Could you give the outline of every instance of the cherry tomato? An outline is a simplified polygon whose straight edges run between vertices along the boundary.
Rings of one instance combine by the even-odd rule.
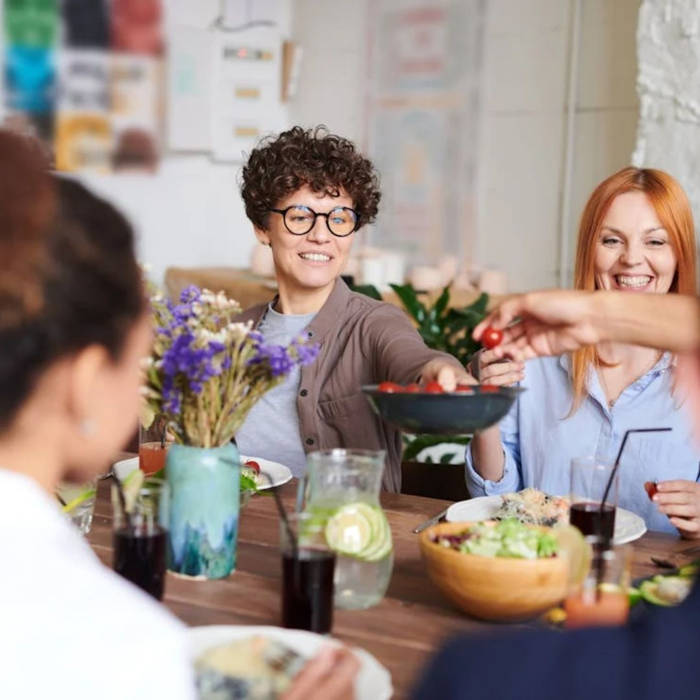
[[[488,349],[493,349],[501,343],[503,338],[503,332],[488,326],[484,331],[481,340],[483,346]]]
[[[456,392],[465,393],[473,393],[474,389],[471,385],[464,385],[458,384],[456,388]]]
[[[404,391],[402,386],[394,382],[384,381],[379,384],[378,390],[385,393],[400,393]]]
[[[416,383],[410,383],[403,389],[407,393],[419,393],[422,391],[420,385]]]
[[[495,393],[499,391],[499,387],[498,386],[485,384],[480,386],[480,392],[483,393]]]
[[[644,483],[644,487],[647,493],[650,500],[652,500],[657,491],[657,482],[653,481],[648,481]]]
[[[444,392],[443,388],[440,383],[435,380],[432,380],[426,384],[424,388],[424,392],[429,393],[439,394]]]
[[[252,469],[259,474],[260,470],[260,465],[254,460],[245,460],[244,466]]]

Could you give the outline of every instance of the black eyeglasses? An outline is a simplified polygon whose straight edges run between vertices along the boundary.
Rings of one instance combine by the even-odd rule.
[[[328,230],[337,237],[345,237],[354,232],[358,227],[358,215],[353,209],[346,207],[337,207],[326,213],[316,212],[308,207],[301,205],[293,205],[283,209],[270,209],[269,211],[281,214],[286,228],[292,235],[303,235],[312,230],[318,216],[325,217]]]

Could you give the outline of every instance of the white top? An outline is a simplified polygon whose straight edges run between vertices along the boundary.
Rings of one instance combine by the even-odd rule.
[[[0,698],[46,698],[74,700],[194,699],[193,679],[184,627],[153,599],[102,565],[78,531],[63,515],[55,502],[30,478],[0,468],[0,669]]]

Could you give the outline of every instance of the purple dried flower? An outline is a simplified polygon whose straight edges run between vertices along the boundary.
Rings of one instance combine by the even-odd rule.
[[[195,285],[189,285],[181,291],[180,298],[180,303],[184,305],[190,305],[194,303],[200,299],[201,293],[200,288]]]

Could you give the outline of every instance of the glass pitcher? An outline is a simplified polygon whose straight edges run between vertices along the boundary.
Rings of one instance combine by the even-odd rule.
[[[300,481],[296,509],[311,513],[313,526],[324,530],[328,545],[335,550],[337,556],[334,583],[334,605],[346,609],[363,609],[378,603],[384,595],[390,579],[393,565],[393,544],[390,527],[378,500],[386,452],[355,449],[333,449],[313,452],[307,455],[308,472]]]

